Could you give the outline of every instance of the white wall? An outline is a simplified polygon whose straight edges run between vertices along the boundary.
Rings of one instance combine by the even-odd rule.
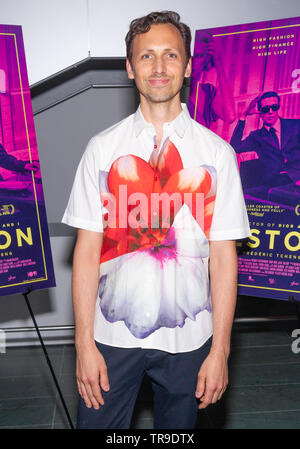
[[[0,0],[0,18],[1,24],[20,25],[22,26],[26,57],[29,79],[29,83],[32,84],[53,74],[85,58],[88,56],[88,43],[87,0]]]
[[[300,0],[152,0],[151,5],[148,0],[21,0],[0,0],[1,23],[22,25],[23,31],[30,84],[37,82],[87,57],[90,50],[91,56],[125,56],[125,49],[124,38],[131,20],[154,10],[172,9],[180,13],[182,20],[190,25],[193,36],[196,29],[289,17],[300,16]]]
[[[93,56],[125,56],[125,49],[124,38],[127,32],[131,20],[144,15],[152,11],[170,9],[178,12],[181,16],[182,21],[190,25],[193,37],[196,29],[213,27],[282,18],[300,16],[300,0],[294,0],[172,0],[151,0],[151,2],[143,0],[113,0],[109,1],[95,0],[89,0],[91,39],[91,52]]]

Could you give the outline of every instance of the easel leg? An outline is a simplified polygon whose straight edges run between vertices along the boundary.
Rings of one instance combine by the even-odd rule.
[[[41,335],[37,324],[35,318],[34,314],[30,305],[30,303],[27,295],[33,290],[29,290],[28,292],[23,294],[24,297],[29,311],[32,319],[40,341],[45,357],[51,373],[56,386],[58,392],[69,423],[71,429],[74,429],[74,427],[69,413],[65,402],[61,391],[54,371],[45,346]]]
[[[288,299],[291,302],[295,305],[297,320],[297,328],[300,329],[300,301],[297,301],[294,296],[290,295]]]
[[[296,301],[295,304],[296,309],[297,321],[298,329],[300,329],[300,302],[298,301]]]

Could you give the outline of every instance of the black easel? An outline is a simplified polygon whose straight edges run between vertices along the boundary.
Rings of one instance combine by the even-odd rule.
[[[64,409],[71,429],[74,429],[74,427],[68,410],[64,399],[61,391],[54,371],[45,346],[41,335],[38,326],[36,322],[35,317],[29,302],[28,295],[34,289],[30,288],[26,293],[23,293],[26,303],[32,319],[39,338],[45,357],[54,381],[62,403]]]

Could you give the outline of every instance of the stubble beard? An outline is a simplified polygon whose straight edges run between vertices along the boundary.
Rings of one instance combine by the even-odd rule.
[[[150,90],[137,87],[141,96],[142,96],[148,101],[154,104],[166,103],[174,99],[180,92],[183,83],[183,80],[181,86],[181,87],[173,90],[168,90],[165,92],[163,92],[163,87],[161,92],[158,87],[156,91],[154,89],[154,93],[150,88],[148,89]]]
[[[165,103],[166,103],[172,100],[176,97],[179,92],[172,92],[159,95],[153,95],[150,93],[144,93],[140,91],[140,94],[146,98],[146,100],[154,104]]]

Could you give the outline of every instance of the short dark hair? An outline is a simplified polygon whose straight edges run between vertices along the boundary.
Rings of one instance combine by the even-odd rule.
[[[278,100],[278,105],[280,105],[280,98],[277,93],[272,91],[268,91],[268,92],[263,93],[260,97],[257,104],[258,108],[258,110],[261,110],[261,101],[265,98],[276,97]]]
[[[149,31],[152,25],[157,24],[171,24],[175,26],[179,31],[181,35],[183,42],[185,50],[187,61],[191,58],[191,52],[190,48],[191,44],[191,32],[189,26],[181,22],[180,21],[180,15],[173,11],[162,11],[160,12],[152,12],[147,15],[140,18],[135,19],[131,22],[129,30],[125,38],[126,46],[126,51],[127,57],[131,64],[132,56],[132,51],[134,38],[139,34],[145,33]]]

